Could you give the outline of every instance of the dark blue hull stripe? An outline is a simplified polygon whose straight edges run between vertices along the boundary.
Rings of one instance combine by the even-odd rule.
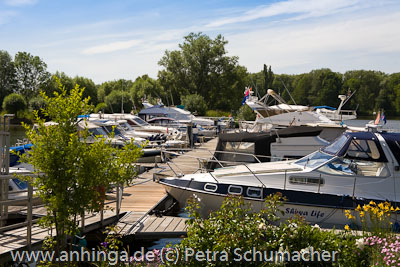
[[[250,186],[241,186],[243,190],[242,196],[247,199],[255,201],[264,201],[268,195],[280,192],[287,199],[286,203],[289,204],[311,206],[317,206],[331,208],[339,208],[352,209],[360,205],[368,204],[371,200],[377,203],[383,202],[386,200],[378,199],[372,199],[352,198],[352,196],[344,195],[337,195],[290,190],[271,188],[262,188],[263,192],[263,198],[255,198],[247,195],[247,190]],[[228,196],[228,189],[231,184],[218,184],[218,189],[214,192],[204,190],[205,182],[201,182],[184,180],[174,179],[176,180],[160,179],[159,182],[164,185],[191,191],[200,192],[206,194],[224,196]],[[400,202],[391,202],[393,207],[400,206]],[[250,188],[257,188],[261,189],[261,187],[252,187]]]

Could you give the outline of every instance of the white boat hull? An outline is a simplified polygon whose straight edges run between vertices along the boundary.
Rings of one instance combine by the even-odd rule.
[[[330,228],[334,226],[337,228],[343,228],[345,224],[350,224],[350,222],[345,216],[345,209],[339,208],[320,207],[294,204],[290,203],[285,203],[280,209],[285,213],[283,215],[277,214],[281,218],[281,222],[285,221],[290,218],[293,218],[297,214],[303,217],[308,222],[312,224],[317,224],[323,227]],[[178,201],[181,206],[186,205],[186,200],[194,195],[200,199],[201,210],[201,214],[204,218],[212,211],[218,210],[221,206],[226,196],[193,191],[181,188],[173,187],[164,185],[167,192]],[[255,200],[245,198],[245,203],[250,204],[253,211],[256,212],[260,211],[265,205],[264,200]]]

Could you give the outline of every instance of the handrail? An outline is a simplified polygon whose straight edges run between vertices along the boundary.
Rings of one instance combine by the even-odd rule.
[[[251,173],[252,173],[255,178],[262,184],[262,190],[263,188],[267,188],[266,186],[253,171],[245,164],[243,164],[250,172]],[[263,198],[263,191],[261,195]]]

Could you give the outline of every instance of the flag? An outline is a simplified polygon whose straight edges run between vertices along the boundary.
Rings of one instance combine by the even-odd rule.
[[[381,117],[381,119],[384,123],[385,125],[387,121],[386,118],[386,117],[384,113],[385,112],[382,112]]]
[[[378,125],[380,121],[381,117],[380,115],[380,111],[379,111],[374,123],[376,125]]]
[[[248,88],[247,89],[244,93],[245,95],[242,101],[242,105],[244,105],[250,94],[251,88],[252,87]]]

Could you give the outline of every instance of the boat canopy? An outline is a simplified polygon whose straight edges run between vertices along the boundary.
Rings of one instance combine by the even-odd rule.
[[[398,164],[400,164],[400,133],[381,133],[382,136],[385,140],[393,154],[396,159]]]
[[[322,148],[321,151],[331,155],[353,159],[358,159],[370,161],[383,162],[387,162],[386,157],[377,138],[374,133],[370,132],[360,132],[350,133],[346,132],[330,144]]]
[[[336,110],[336,108],[328,106],[314,106],[314,109],[323,109]]]

